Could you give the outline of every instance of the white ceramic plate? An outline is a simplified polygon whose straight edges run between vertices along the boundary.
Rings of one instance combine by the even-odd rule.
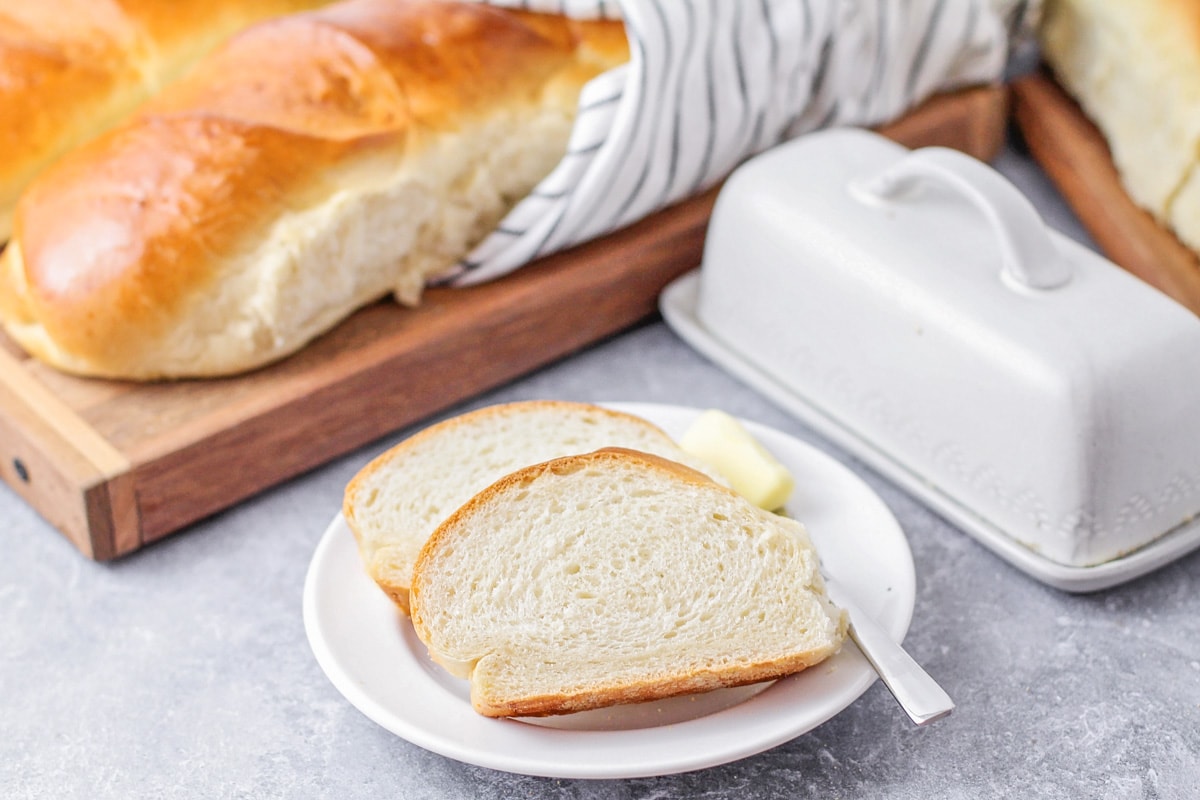
[[[472,711],[466,682],[453,678],[433,664],[405,618],[363,572],[350,529],[339,514],[328,527],[315,552],[306,579],[302,611],[309,642],[322,669],[350,703],[386,729],[423,748],[468,763],[516,773],[563,778],[617,778],[669,774],[713,766],[758,753],[811,730],[854,702],[877,678],[867,662],[849,640],[838,655],[809,670],[774,683],[537,721],[485,718]],[[798,486],[787,510],[806,525],[819,550],[825,570],[838,577],[852,597],[899,642],[907,632],[915,602],[915,578],[911,552],[899,524],[881,499],[851,471],[815,448],[778,431],[746,421],[747,428],[793,472]],[[686,430],[697,410],[646,404],[612,404],[655,422],[676,438]]]

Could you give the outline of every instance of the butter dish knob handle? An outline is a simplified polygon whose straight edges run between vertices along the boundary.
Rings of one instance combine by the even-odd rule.
[[[1060,287],[1071,279],[1070,263],[1062,258],[1050,237],[1047,227],[1034,206],[1010,181],[984,163],[958,151],[942,147],[928,147],[913,151],[881,172],[852,186],[855,195],[872,203],[902,199],[924,183],[936,183],[954,191],[973,204],[983,215],[996,237],[1002,260],[1002,275],[1022,287],[1044,290]]]

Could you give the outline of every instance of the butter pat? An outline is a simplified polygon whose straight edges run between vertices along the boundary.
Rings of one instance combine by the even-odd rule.
[[[702,412],[678,442],[685,452],[709,463],[729,481],[733,489],[761,508],[775,510],[783,506],[793,492],[794,480],[790,472],[761,445],[734,417],[720,410],[712,409]]]

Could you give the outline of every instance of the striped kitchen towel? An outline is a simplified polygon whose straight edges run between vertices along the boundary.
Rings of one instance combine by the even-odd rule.
[[[836,126],[871,126],[896,118],[935,92],[998,80],[1003,75],[1011,45],[1034,24],[1038,0],[476,0],[493,4],[588,18],[623,18],[631,48],[630,62],[595,78],[584,89],[567,151],[560,164],[467,256],[437,282],[462,286],[494,279],[536,258],[613,231],[715,184],[745,159],[784,140],[812,130]]]

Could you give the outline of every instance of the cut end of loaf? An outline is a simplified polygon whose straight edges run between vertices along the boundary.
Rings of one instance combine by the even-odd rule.
[[[846,618],[826,597],[815,550],[800,523],[758,509],[743,498],[688,469],[667,460],[627,450],[610,449],[555,460],[518,471],[481,492],[438,528],[418,557],[410,596],[414,627],[436,662],[470,666],[472,703],[480,713],[491,716],[540,716],[663,698],[774,679],[806,669],[836,653],[845,637]]]

